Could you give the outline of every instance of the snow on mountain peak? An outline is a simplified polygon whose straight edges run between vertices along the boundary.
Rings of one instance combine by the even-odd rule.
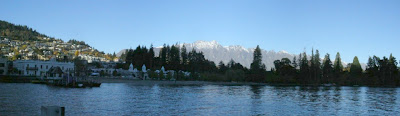
[[[210,41],[205,41],[199,40],[201,41],[197,41],[192,44],[192,46],[194,46],[199,49],[210,48],[216,48],[220,46],[221,46],[218,42],[214,40]]]
[[[197,41],[193,43],[185,43],[179,44],[179,47],[185,46],[188,52],[189,51],[193,49],[200,51],[204,53],[205,58],[216,63],[222,61],[225,63],[227,63],[232,59],[236,62],[240,63],[244,66],[249,68],[251,63],[252,63],[253,57],[253,53],[255,48],[246,48],[242,46],[238,45],[223,46],[218,43],[218,42],[214,40],[212,41]],[[270,69],[274,67],[274,63],[273,65],[274,60],[278,60],[283,58],[287,58],[291,59],[295,56],[293,54],[289,54],[288,52],[283,50],[278,52],[271,51],[267,51],[262,49],[261,51],[263,55],[263,57],[262,62],[266,65],[267,69]],[[158,55],[162,46],[154,48],[155,55]],[[124,52],[123,50],[121,53]]]
[[[282,50],[277,53],[280,53],[289,54],[287,51],[283,50]]]
[[[243,47],[243,46],[238,45],[235,45],[231,46],[224,46],[225,49],[230,50],[243,51],[249,52],[249,49]]]

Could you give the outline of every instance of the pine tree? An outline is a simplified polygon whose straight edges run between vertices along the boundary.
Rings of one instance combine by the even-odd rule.
[[[390,54],[388,64],[388,70],[389,76],[389,80],[391,80],[390,83],[387,84],[393,85],[395,84],[394,82],[396,81],[395,77],[399,76],[397,75],[398,73],[398,69],[397,65],[398,63],[395,57],[392,56],[392,54]]]
[[[172,45],[170,49],[169,56],[169,68],[170,66],[172,70],[178,70],[180,66],[180,51],[179,47],[178,47],[174,45]]]
[[[325,57],[323,61],[322,71],[324,83],[332,83],[333,81],[333,79],[331,78],[333,70],[332,65],[332,63],[330,59],[330,54],[327,53],[325,56]]]
[[[349,77],[350,83],[351,84],[356,84],[356,85],[360,84],[359,82],[361,81],[360,77],[362,73],[362,69],[357,56],[355,56],[353,60],[353,63],[351,63],[350,70],[350,72],[351,76]]]
[[[218,66],[220,74],[221,73],[226,73],[224,72],[228,69],[227,68],[223,62],[221,61],[220,61]]]
[[[262,64],[262,55],[261,50],[258,45],[257,46],[253,54],[253,62],[251,64],[251,68],[249,69],[254,70],[265,70],[265,66]]]
[[[299,78],[298,82],[300,82],[304,84],[307,84],[309,80],[309,68],[307,56],[306,52],[304,52],[302,53],[304,54],[299,57],[303,59],[300,62],[300,74],[298,80]]]
[[[154,68],[154,53],[155,55],[153,45],[152,43],[149,49],[148,56],[149,59],[148,66],[151,70],[152,69]]]
[[[187,52],[186,47],[184,44],[181,49],[181,53],[182,63],[180,63],[184,66],[187,65],[188,61],[188,56]]]
[[[313,66],[314,70],[314,78],[317,83],[319,83],[321,78],[321,72],[322,74],[321,69],[321,62],[319,52],[317,49],[316,52],[314,56],[313,55],[314,59],[313,60],[314,64],[314,68]]]
[[[294,67],[295,70],[298,66],[297,60],[295,55],[293,58],[292,66]]]
[[[362,71],[362,69],[357,56],[355,56],[353,60],[353,63],[351,64],[350,73],[354,74],[355,75],[361,75]]]
[[[249,80],[250,79],[252,81],[258,82],[262,82],[264,80],[263,78],[265,70],[265,66],[262,62],[262,55],[261,50],[257,44],[257,46],[255,50],[254,49],[253,58],[253,63],[252,61],[250,69],[251,73]]]
[[[343,66],[340,56],[339,52],[337,52],[336,57],[334,63],[334,69],[335,73],[341,73],[343,70]]]
[[[160,55],[159,55],[161,58],[161,64],[162,66],[166,65],[167,59],[167,48],[165,43],[161,49]]]

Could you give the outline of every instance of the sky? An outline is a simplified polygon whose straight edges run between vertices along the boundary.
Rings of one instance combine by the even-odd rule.
[[[400,60],[400,0],[129,0],[124,1],[116,0],[46,0],[12,0],[1,2],[0,9],[0,19],[16,24],[25,25],[51,37],[59,38],[65,41],[72,39],[83,41],[101,51],[108,53],[119,52],[120,50],[141,45],[151,46],[149,45],[159,46],[163,44],[190,43],[200,40],[210,41],[215,40],[224,46],[231,45],[239,45],[249,48],[255,48],[258,44],[262,49],[279,51],[284,50],[290,53],[298,54],[304,51],[310,53],[312,48],[320,50],[321,58],[327,53],[331,54],[332,61],[339,51],[343,61],[352,62],[354,56],[358,56],[360,62],[366,63],[369,56],[375,55],[380,57],[387,56],[391,53]]]

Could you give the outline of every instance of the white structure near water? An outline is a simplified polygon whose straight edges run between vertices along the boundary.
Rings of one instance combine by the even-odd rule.
[[[74,68],[75,66],[73,62],[57,62],[55,58],[53,58],[48,61],[32,60],[17,60],[13,62],[13,66],[18,69],[18,75],[28,76],[32,76],[41,77],[45,76],[48,71],[53,67],[60,67],[60,68],[63,72],[64,73],[68,73],[72,75],[74,75]]]

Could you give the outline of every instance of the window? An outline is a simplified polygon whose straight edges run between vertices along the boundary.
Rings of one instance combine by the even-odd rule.
[[[43,69],[43,68],[42,64],[40,68]]]
[[[0,67],[5,67],[5,63],[0,63]]]
[[[46,65],[46,69],[48,69],[48,65]]]
[[[27,64],[27,67],[29,67],[29,64]]]

